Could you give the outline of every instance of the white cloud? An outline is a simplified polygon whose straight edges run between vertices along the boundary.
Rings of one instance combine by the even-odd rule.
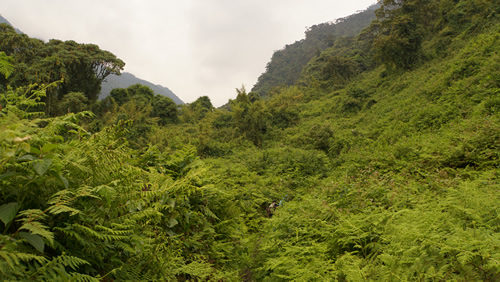
[[[306,27],[346,16],[374,4],[376,0],[333,1],[329,0],[206,0],[167,1],[155,0],[144,1],[138,0],[90,0],[82,1],[60,0],[1,0],[0,13],[14,25],[31,36],[46,39],[53,38],[98,44],[101,48],[112,52],[126,62],[126,70],[146,80],[169,87],[185,102],[192,102],[199,96],[208,95],[215,105],[222,105],[235,95],[234,89],[244,84],[250,89],[265,68],[274,51],[303,38]]]

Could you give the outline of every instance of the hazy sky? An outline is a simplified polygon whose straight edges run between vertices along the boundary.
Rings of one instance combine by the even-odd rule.
[[[235,88],[245,85],[248,90],[252,88],[258,77],[264,70],[274,51],[303,38],[306,27],[343,17],[365,9],[377,0],[183,0],[87,0],[83,1],[63,0],[0,0],[0,14],[28,35],[46,40],[54,38],[65,40],[74,40],[80,43],[94,43],[125,61],[125,70],[143,79],[168,87],[185,102],[193,102],[198,96],[208,95],[214,105],[219,106],[235,96]]]

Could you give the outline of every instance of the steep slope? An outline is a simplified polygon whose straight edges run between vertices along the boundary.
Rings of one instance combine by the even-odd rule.
[[[262,96],[267,96],[270,90],[274,87],[291,85],[297,82],[303,68],[309,60],[325,49],[332,46],[338,38],[355,36],[363,29],[368,26],[375,17],[375,11],[378,6],[374,5],[362,12],[340,19],[333,23],[324,23],[310,27],[305,33],[305,38],[292,44],[288,45],[281,50],[275,52],[266,67],[266,71],[260,75],[257,82],[253,87],[251,91],[257,93]]]
[[[276,189],[276,198],[293,195],[294,199],[287,202],[263,229],[262,257],[256,258],[257,281],[269,275],[274,278],[321,280],[333,277],[350,281],[373,280],[379,281],[441,279],[446,280],[497,281],[500,274],[497,263],[500,244],[498,229],[500,126],[499,103],[500,99],[499,70],[500,25],[482,34],[453,40],[453,55],[431,61],[412,71],[388,74],[381,68],[365,74],[345,89],[333,92],[307,103],[299,103],[301,120],[298,125],[287,129],[279,140],[257,158],[257,168],[273,161],[272,152],[285,145],[309,151],[310,161],[301,166],[322,170],[312,156],[319,149],[332,161],[326,167],[327,173],[316,173],[319,179],[294,191]]]
[[[0,24],[5,23],[3,24],[7,24],[15,28],[16,32],[19,33],[23,33],[23,32],[16,28],[5,18],[0,15]]]
[[[139,84],[147,86],[153,90],[157,94],[165,96],[172,99],[175,103],[179,105],[184,103],[181,99],[176,96],[171,90],[166,87],[159,85],[154,84],[148,81],[138,78],[132,74],[127,72],[123,72],[120,76],[112,75],[108,76],[105,81],[101,85],[101,91],[98,98],[102,99],[106,97],[110,94],[111,90],[117,88],[126,88],[130,86],[135,84]]]
[[[376,21],[365,31],[360,43],[373,46],[368,54],[361,54],[358,41],[337,42],[309,62],[298,84],[278,89],[266,100],[240,89],[229,110],[214,110],[206,97],[193,104],[191,111],[182,111],[179,122],[161,125],[139,98],[121,105],[110,99],[102,100],[114,109],[103,116],[113,125],[92,134],[77,121],[90,118],[85,112],[44,119],[35,116],[41,91],[25,94],[25,87],[0,94],[0,144],[4,153],[0,154],[0,205],[2,223],[0,270],[7,280],[52,280],[284,281],[500,281],[500,193],[500,7],[487,0],[384,0]],[[366,58],[374,64],[363,69]],[[354,70],[349,76],[343,76],[345,70]],[[273,201],[280,202],[278,207],[269,206]],[[142,138],[140,146],[130,146]]]
[[[183,124],[161,132],[173,147],[188,143],[195,144],[214,176],[211,183],[219,190],[233,195],[232,201],[243,207],[247,233],[239,235],[250,241],[243,257],[245,278],[249,281],[414,281],[432,280],[498,281],[500,277],[499,258],[500,242],[498,217],[500,161],[500,30],[498,7],[491,5],[491,1],[415,1],[399,1],[412,7],[390,7],[365,34],[374,47],[376,66],[367,70],[360,69],[346,80],[340,79],[344,68],[367,54],[359,54],[352,42],[333,46],[310,62],[300,84],[279,89],[269,99],[259,99],[240,90],[229,111],[215,112],[197,124]],[[274,199],[283,202],[271,218],[265,218],[265,209]],[[404,36],[420,39],[422,45],[411,46]],[[412,25],[418,33],[407,32]]]

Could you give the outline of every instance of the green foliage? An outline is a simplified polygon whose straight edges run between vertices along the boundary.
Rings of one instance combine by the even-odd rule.
[[[76,123],[69,122],[71,115],[43,120],[47,124],[42,128],[37,126],[38,120],[30,121],[16,116],[14,111],[8,111],[0,121],[2,153],[0,217],[3,223],[2,248],[0,265],[3,277],[10,279],[33,277],[40,279],[75,279],[90,280],[107,276],[119,279],[146,279],[218,277],[222,274],[209,262],[224,257],[232,257],[230,246],[221,251],[217,246],[227,245],[233,231],[219,229],[218,224],[226,220],[224,213],[216,214],[219,199],[218,192],[204,180],[206,172],[203,163],[196,163],[195,151],[190,147],[169,156],[156,151],[142,154],[131,149],[121,136],[126,132],[121,125],[90,136],[79,133],[84,130]],[[176,249],[170,256],[157,256],[158,250]],[[74,134],[67,137],[59,135],[61,127]],[[7,109],[12,109],[17,104],[9,104]],[[213,234],[217,229],[217,240]]]
[[[73,281],[141,280],[194,281],[428,281],[497,281],[500,277],[499,197],[498,184],[500,157],[500,119],[498,108],[500,92],[499,27],[495,6],[487,1],[382,1],[376,22],[357,38],[335,39],[303,68],[297,85],[274,88],[267,99],[241,88],[225,109],[214,109],[206,96],[178,109],[173,102],[140,85],[114,90],[109,98],[89,106],[84,93],[70,92],[56,98],[53,91],[65,81],[48,84],[16,84],[25,67],[17,59],[27,60],[36,54],[32,46],[43,47],[45,43],[8,33],[0,43],[19,53],[14,61],[0,54],[0,65],[15,66],[0,92],[0,277],[6,280]],[[330,23],[308,29],[308,39],[328,36]],[[389,51],[381,62],[387,66],[378,66],[371,56],[382,50]],[[383,43],[371,50],[367,47],[378,40]],[[90,107],[96,114],[79,112]],[[418,45],[408,40],[417,35]],[[46,116],[57,111],[61,117]],[[51,46],[71,43],[51,42]],[[276,200],[278,207],[268,208]]]
[[[150,111],[149,113],[151,117],[158,118],[159,125],[165,125],[169,123],[177,122],[178,116],[177,105],[168,97],[157,95],[147,86],[136,84],[125,89],[121,88],[117,88],[112,90],[109,97],[104,100],[100,103],[100,109],[98,109],[101,115],[105,115],[105,112],[111,112],[112,115],[118,115],[118,119],[129,119],[122,114],[121,118],[119,113],[128,112],[126,109],[135,108],[140,112],[145,112]],[[113,102],[122,108],[113,108],[112,106]],[[134,113],[130,111],[129,115],[133,115]]]
[[[425,24],[434,19],[435,6],[433,8],[434,1],[420,0],[408,0],[402,1],[384,0],[377,12],[377,20],[371,26],[372,30],[377,33],[374,42],[374,46],[377,58],[389,67],[402,68],[407,69],[413,66],[419,59],[421,46],[424,34]]]
[[[317,56],[310,60],[308,64],[304,68],[301,75],[300,83],[313,87],[319,87],[324,89],[341,88],[357,75],[371,67],[372,64],[368,55],[363,52],[362,48],[358,42],[351,38],[343,38],[342,40],[338,40],[333,46],[324,50]]]
[[[270,96],[273,87],[290,86],[296,83],[299,79],[303,70],[309,61],[320,54],[324,50],[333,45],[343,37],[351,37],[356,35],[375,18],[374,11],[376,7],[375,5],[367,9],[367,10],[336,21],[312,26],[305,33],[305,38],[292,44],[287,45],[281,50],[275,52],[266,67],[266,71],[259,77],[257,82],[251,90],[261,96]]]
[[[128,93],[127,89],[120,88],[116,88],[112,90],[111,89],[110,95],[117,104],[122,105],[129,101],[130,99],[129,93]]]
[[[262,101],[256,101],[252,102],[244,87],[240,89],[236,89],[238,94],[235,100],[230,101],[231,111],[233,115],[232,119],[236,128],[242,134],[255,145],[259,147],[262,146],[263,140],[263,134],[267,131],[268,118],[268,114]]]
[[[182,108],[182,120],[184,121],[191,122],[198,121],[204,118],[208,113],[213,112],[214,108],[208,96],[201,96],[194,102],[187,105]]]
[[[177,122],[178,116],[177,105],[169,98],[164,96],[156,95],[153,99],[152,103],[152,107],[151,116],[159,118],[159,125],[165,125],[169,123]]]
[[[4,52],[0,52],[0,74],[1,74],[6,78],[8,78],[12,73],[14,68],[11,62],[12,61],[11,57],[8,57]]]
[[[108,51],[101,50],[98,46],[91,44],[79,44],[73,41],[50,40],[47,44],[40,40],[31,38],[24,34],[19,34],[10,25],[2,24],[0,28],[0,51],[12,57],[16,70],[9,78],[10,84],[17,87],[33,83],[42,83],[47,84],[61,80],[59,87],[51,89],[44,100],[47,104],[46,112],[51,115],[57,114],[57,103],[69,92],[82,92],[89,101],[95,102],[100,91],[101,82],[110,74],[119,74],[125,64]]]
[[[70,113],[76,113],[81,112],[87,110],[88,104],[88,100],[86,96],[82,93],[80,92],[73,92],[66,94],[57,105],[58,111],[59,114]]]

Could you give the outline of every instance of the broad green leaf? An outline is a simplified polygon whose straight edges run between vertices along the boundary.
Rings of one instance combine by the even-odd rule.
[[[20,149],[21,149],[26,152],[30,152],[30,147],[31,147],[29,143],[23,142],[19,144]]]
[[[24,155],[18,158],[19,161],[32,161],[36,159],[33,155],[27,154],[25,155]]]
[[[66,190],[69,186],[69,183],[67,179],[59,173],[58,173],[57,177],[58,175],[58,177],[64,185],[65,187]]]
[[[170,207],[175,208],[175,200],[173,199],[169,199],[167,202],[167,203]]]
[[[52,151],[57,148],[57,144],[49,143],[45,143],[41,149],[42,154],[43,153],[47,153]]]
[[[5,204],[1,206],[0,207],[0,219],[4,224],[6,226],[14,219],[16,215],[19,208],[19,204],[16,202],[10,202],[12,203]]]
[[[33,154],[38,155],[40,154],[40,150],[34,146],[33,145],[30,149],[30,152]]]
[[[0,175],[0,180],[6,178],[13,177],[11,176],[19,175],[19,173],[10,171],[10,172],[5,173]]]
[[[41,236],[34,234],[26,232],[20,232],[19,235],[35,248],[38,251],[43,253],[45,244]]]
[[[174,218],[170,218],[168,223],[168,227],[172,228],[173,227],[177,225],[178,223],[178,221]]]
[[[33,168],[36,172],[37,174],[41,176],[45,174],[50,167],[51,163],[52,165],[52,161],[53,160],[45,158],[47,159],[40,160],[33,163]]]

